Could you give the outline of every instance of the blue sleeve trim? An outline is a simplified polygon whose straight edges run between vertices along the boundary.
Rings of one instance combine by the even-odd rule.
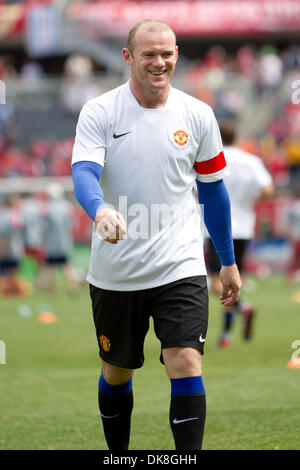
[[[210,183],[203,183],[196,180],[198,192],[198,198],[200,205],[204,205],[204,221],[223,266],[227,266],[235,264],[234,246],[232,236],[231,224],[230,201],[226,186],[222,180]]]
[[[100,185],[99,181],[104,167],[96,163],[87,161],[82,161],[72,164],[72,174],[74,189],[74,193],[76,198],[79,203],[92,219],[94,220],[97,210],[103,207],[108,207],[104,200],[103,190]]]

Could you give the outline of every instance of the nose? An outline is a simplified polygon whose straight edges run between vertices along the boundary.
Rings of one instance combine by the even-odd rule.
[[[164,66],[164,61],[161,55],[159,54],[158,54],[154,57],[153,61],[153,65],[160,68]]]

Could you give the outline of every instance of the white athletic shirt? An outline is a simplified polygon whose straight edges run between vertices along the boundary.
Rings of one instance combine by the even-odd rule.
[[[255,232],[255,223],[256,219],[253,204],[255,200],[259,197],[263,187],[272,184],[272,178],[259,157],[232,146],[224,146],[224,153],[230,173],[224,180],[226,186],[230,197],[231,205],[232,233],[234,239],[253,239]]]
[[[83,161],[92,161],[104,166],[101,181],[105,202],[121,213],[127,222],[127,237],[116,244],[105,242],[93,228],[90,263],[86,281],[100,288],[121,291],[139,290],[166,284],[185,277],[206,274],[203,252],[203,236],[201,232],[200,215],[196,205],[194,186],[196,177],[203,182],[212,182],[223,178],[227,172],[218,125],[211,108],[206,104],[172,87],[165,106],[157,109],[147,109],[140,106],[131,91],[130,81],[86,103],[80,114],[76,132],[72,163]]]

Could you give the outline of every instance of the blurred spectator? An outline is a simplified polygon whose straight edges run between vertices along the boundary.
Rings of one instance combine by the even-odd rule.
[[[292,194],[298,194],[300,190],[300,138],[298,139],[288,139],[285,143],[285,148],[287,157],[287,161],[289,172],[289,187]]]
[[[2,146],[6,148],[8,146],[15,140],[15,115],[13,106],[10,104],[0,104],[0,137],[1,141],[0,148],[0,152],[3,151]]]
[[[245,106],[245,100],[242,91],[237,88],[235,84],[231,84],[227,85],[222,92],[219,101],[219,103],[222,108],[222,119],[232,119],[236,118]]]
[[[0,80],[7,81],[13,78],[17,78],[17,72],[15,67],[15,63],[14,56],[11,54],[5,54],[0,56]]]
[[[73,114],[78,114],[83,106],[88,100],[97,96],[103,92],[93,79],[93,72],[92,61],[88,56],[77,54],[73,54],[65,61],[65,79],[61,91],[61,101],[65,110]]]
[[[300,46],[297,44],[293,44],[289,46],[283,51],[283,52],[281,56],[284,69],[286,70],[290,70],[299,69],[300,67]]]
[[[258,85],[261,90],[268,89],[277,89],[281,82],[282,77],[283,67],[282,61],[275,47],[271,46],[263,46],[260,51],[260,54],[258,60]]]
[[[280,111],[286,121],[287,129],[287,131],[284,137],[292,137],[299,138],[300,134],[300,108],[299,104],[295,104],[289,100],[282,106]]]
[[[0,291],[3,296],[20,296],[27,295],[29,292],[27,284],[18,277],[18,269],[24,253],[24,249],[22,233],[23,223],[20,210],[20,196],[12,194],[7,197],[7,200],[5,206],[1,208],[0,215]]]
[[[0,177],[12,177],[21,176],[25,174],[26,159],[24,159],[24,154],[20,150],[15,147],[11,146],[5,146],[1,154]]]
[[[45,73],[43,67],[39,63],[34,60],[30,58],[28,58],[21,68],[20,73],[20,77],[26,84],[27,89],[33,88],[37,85],[35,84],[40,81],[43,77]]]
[[[236,60],[237,72],[246,77],[252,78],[256,76],[257,70],[257,58],[255,50],[252,46],[247,45],[240,48],[237,52],[236,56]]]
[[[295,193],[295,197],[288,215],[289,227],[289,240],[292,248],[292,252],[290,265],[288,271],[289,276],[290,280],[295,281],[300,281],[300,188]]]
[[[26,152],[27,162],[26,176],[44,176],[51,175],[51,171],[47,171],[51,166],[51,161],[52,157],[51,152],[51,145],[45,139],[40,138],[32,141],[29,146]]]
[[[288,187],[288,169],[287,164],[284,153],[278,145],[275,137],[273,133],[269,133],[264,135],[261,139],[259,143],[259,148],[256,153],[260,155],[266,167],[272,176],[274,184],[277,189],[284,189]]]
[[[208,69],[224,69],[225,62],[226,58],[226,51],[224,47],[220,45],[215,45],[211,47],[210,47],[208,51],[204,56],[203,58],[203,62],[204,66]]]
[[[70,175],[71,162],[73,143],[74,145],[74,138],[70,139],[66,139],[60,142],[55,142],[51,147],[51,161],[48,167],[49,174],[53,176],[66,176]]]

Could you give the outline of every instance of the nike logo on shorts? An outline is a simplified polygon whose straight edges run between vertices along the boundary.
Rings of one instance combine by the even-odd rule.
[[[206,339],[202,337],[202,333],[199,338],[200,343],[201,342],[205,342]]]
[[[189,421],[194,420],[196,420],[200,418],[198,417],[191,417],[193,418],[181,419],[182,420],[174,419],[173,422],[174,424],[178,424]]]
[[[114,131],[113,138],[117,139],[115,138],[119,138],[128,134],[132,133],[132,131],[131,131],[124,133],[120,134],[116,134]]]

